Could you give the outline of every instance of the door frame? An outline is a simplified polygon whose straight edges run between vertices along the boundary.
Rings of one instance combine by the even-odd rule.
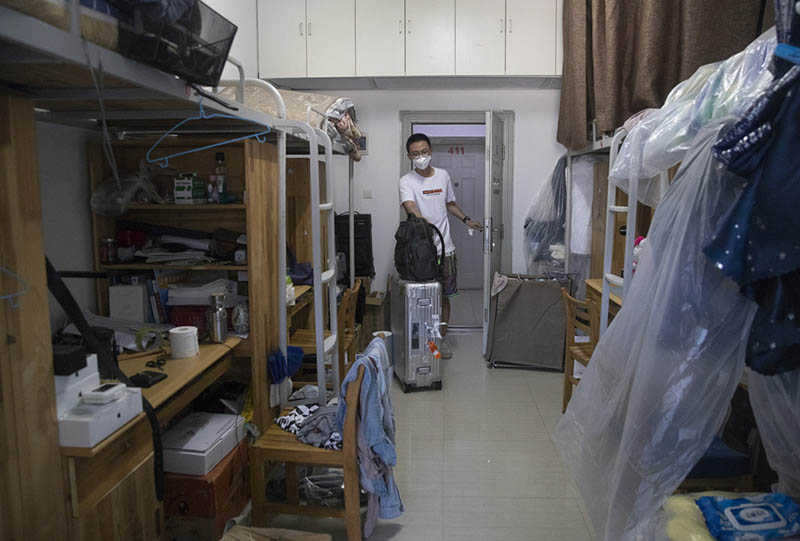
[[[504,185],[502,254],[501,271],[505,273],[512,273],[512,256],[513,238],[516,233],[510,225],[513,217],[513,198],[514,184],[513,180],[514,160],[514,111],[504,110],[495,112],[503,120],[504,132],[504,150],[505,154],[503,166]],[[413,124],[485,124],[487,109],[468,111],[400,111],[401,133],[401,148],[400,173],[401,177],[411,170],[410,163],[406,157],[405,142],[411,134]],[[405,217],[404,210],[400,207],[399,215],[401,222]]]

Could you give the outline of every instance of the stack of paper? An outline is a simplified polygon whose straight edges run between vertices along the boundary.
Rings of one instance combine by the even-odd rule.
[[[225,307],[230,308],[241,302],[247,301],[247,297],[243,296],[237,294],[237,282],[225,279],[218,279],[211,282],[200,284],[169,284],[167,305],[171,306],[200,305],[210,305],[209,297],[213,294],[217,293],[221,293],[225,294]]]
[[[206,252],[189,249],[179,252],[172,252],[159,248],[148,248],[136,252],[137,256],[146,258],[146,262],[156,264],[193,265],[198,263],[207,262],[214,262],[213,258],[209,257]]]

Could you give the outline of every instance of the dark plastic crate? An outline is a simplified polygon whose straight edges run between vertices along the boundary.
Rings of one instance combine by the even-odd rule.
[[[152,65],[194,83],[205,86],[216,86],[219,82],[238,27],[199,0],[182,13],[172,13],[157,2],[142,3],[131,0],[114,0],[114,4],[123,12],[119,22],[119,42],[120,52],[129,57]]]

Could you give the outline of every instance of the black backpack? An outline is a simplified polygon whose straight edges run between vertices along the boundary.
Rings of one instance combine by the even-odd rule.
[[[395,235],[396,242],[395,251],[395,266],[401,279],[409,281],[419,282],[441,280],[443,276],[443,266],[445,253],[444,240],[443,236],[439,229],[422,218],[410,214],[406,221],[401,223]],[[434,231],[439,237],[441,248],[441,257],[437,258],[436,249],[433,236]]]

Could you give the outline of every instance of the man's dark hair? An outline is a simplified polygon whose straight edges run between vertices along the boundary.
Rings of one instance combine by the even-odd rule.
[[[410,153],[410,147],[413,143],[421,141],[425,141],[428,145],[430,150],[432,147],[431,142],[427,135],[420,133],[415,133],[410,136],[407,141],[406,145],[407,153]]]

